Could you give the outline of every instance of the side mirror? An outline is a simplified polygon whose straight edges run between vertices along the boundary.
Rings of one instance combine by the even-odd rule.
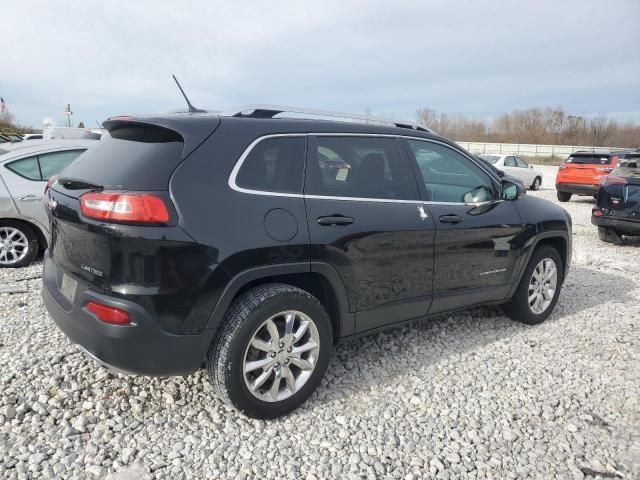
[[[502,180],[501,185],[501,197],[503,200],[512,201],[516,200],[520,197],[521,193],[520,188],[517,184],[511,181],[507,180]]]

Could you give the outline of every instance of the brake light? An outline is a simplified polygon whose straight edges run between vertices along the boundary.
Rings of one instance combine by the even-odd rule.
[[[604,215],[602,211],[600,209],[596,208],[595,208],[592,210],[593,216],[600,217]]]
[[[565,164],[561,164],[559,167],[559,170],[563,170],[569,167]]]
[[[614,168],[612,167],[599,167],[595,169],[599,172],[609,173],[612,172]]]
[[[90,192],[81,196],[81,210],[84,217],[112,222],[135,223],[167,223],[169,219],[169,213],[163,199],[157,196],[149,194],[129,194]]]
[[[55,175],[51,177],[50,177],[45,187],[44,191],[45,195],[46,193],[56,182],[59,176]]]
[[[125,310],[114,307],[107,306],[93,301],[91,301],[86,306],[87,310],[96,316],[100,320],[106,323],[117,325],[125,325],[131,323],[129,315]]]

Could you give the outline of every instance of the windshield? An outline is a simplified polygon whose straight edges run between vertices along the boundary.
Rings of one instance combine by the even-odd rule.
[[[493,164],[495,164],[501,157],[502,156],[494,155],[490,155],[482,154],[484,155],[479,155],[481,158]]]

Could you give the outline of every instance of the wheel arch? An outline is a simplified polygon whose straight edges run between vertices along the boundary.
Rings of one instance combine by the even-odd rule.
[[[252,288],[269,283],[282,283],[292,285],[302,289],[315,296],[322,303],[330,317],[332,324],[334,340],[355,333],[355,315],[349,311],[349,306],[345,288],[338,273],[331,265],[320,262],[314,262],[310,264],[305,262],[257,267],[240,272],[230,280],[215,307],[207,325],[207,331],[217,331],[230,305],[238,296]]]

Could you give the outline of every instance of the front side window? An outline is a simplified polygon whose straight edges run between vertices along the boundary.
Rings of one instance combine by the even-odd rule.
[[[306,142],[305,137],[275,137],[265,139],[256,144],[243,162],[236,178],[236,183],[239,187],[253,190],[300,194],[302,190]]]
[[[318,136],[315,151],[310,152],[305,190],[305,194],[339,197],[403,200],[417,200],[417,192],[412,188],[408,171],[395,138],[358,136]]]
[[[408,140],[409,145],[421,172],[427,195],[427,201],[453,203],[477,203],[491,200],[495,198],[495,194],[493,184],[487,174],[470,160],[453,149],[436,143],[418,140]]]
[[[42,179],[40,172],[37,156],[33,156],[31,157],[25,158],[6,164],[6,168],[7,168],[18,175],[22,177],[30,180],[41,181]]]
[[[52,176],[57,175],[80,155],[85,151],[83,150],[72,150],[70,151],[64,151],[48,153],[39,155],[38,158],[40,165],[43,180],[47,180]]]

